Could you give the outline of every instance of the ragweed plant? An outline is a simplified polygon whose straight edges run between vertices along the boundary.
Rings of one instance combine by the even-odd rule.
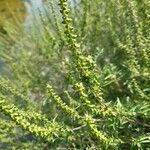
[[[150,14],[149,9],[150,4],[148,0],[137,1],[135,0],[127,0],[107,1],[98,0],[92,1],[88,0],[74,1],[60,0],[52,2],[47,0],[48,8],[50,9],[50,13],[45,10],[46,16],[40,15],[42,27],[39,29],[35,22],[30,33],[23,31],[19,33],[12,28],[8,28],[8,36],[2,34],[0,41],[0,56],[5,66],[0,78],[0,115],[0,148],[4,149],[97,149],[149,149],[150,141],[150,106],[149,102],[150,96],[149,60],[150,36],[149,28],[150,24],[149,19]],[[19,38],[21,34],[22,38]]]

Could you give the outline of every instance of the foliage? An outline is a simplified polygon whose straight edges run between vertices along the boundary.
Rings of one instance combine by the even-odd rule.
[[[150,46],[150,33],[149,29],[150,25],[150,2],[147,0],[104,0],[106,1],[98,0],[93,1],[87,0],[74,1],[73,7],[67,0],[60,0],[54,2],[47,0],[47,4],[51,14],[45,10],[47,14],[46,17],[41,14],[41,22],[42,26],[37,25],[36,19],[31,31],[19,31],[9,26],[6,27],[7,35],[2,34],[0,40],[0,56],[5,65],[0,81],[0,108],[1,112],[0,127],[0,147],[8,149],[64,149],[149,149],[150,141],[150,106],[149,102],[150,96],[150,70],[150,54],[149,50]]]

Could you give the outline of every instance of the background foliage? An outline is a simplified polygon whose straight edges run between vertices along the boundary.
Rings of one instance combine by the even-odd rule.
[[[45,11],[47,17],[41,15],[41,23],[40,28],[35,19],[32,28],[30,32],[15,28],[10,26],[6,27],[7,35],[1,33],[0,42],[0,57],[4,64],[3,70],[0,81],[0,142],[0,149],[55,149],[59,148],[72,149],[141,149],[145,150],[150,148],[150,106],[149,102],[150,96],[150,69],[150,50],[150,2],[147,0],[104,0],[96,0],[92,1],[88,0],[73,1],[74,5],[69,1],[63,0],[55,1],[47,1],[48,7]]]

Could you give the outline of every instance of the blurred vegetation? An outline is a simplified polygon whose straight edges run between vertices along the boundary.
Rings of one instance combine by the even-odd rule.
[[[30,32],[25,30],[7,25],[5,28],[6,34],[1,33],[0,40],[0,56],[1,60],[4,64],[0,79],[0,149],[100,149],[104,150],[118,149],[123,150],[136,149],[146,150],[150,149],[150,45],[150,2],[147,0],[96,0],[92,1],[88,0],[69,1],[65,0],[58,0],[52,1],[48,0],[46,1],[48,9],[45,9],[45,15],[40,15],[41,24],[34,19]]]
[[[18,23],[23,23],[27,15],[27,13],[24,5],[22,1],[16,0],[1,0],[0,3],[0,32],[4,33],[4,35],[7,31],[6,32],[5,27],[8,23],[9,24],[13,25],[12,24],[16,26],[20,24]]]

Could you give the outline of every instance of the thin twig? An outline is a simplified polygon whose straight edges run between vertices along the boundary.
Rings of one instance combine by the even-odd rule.
[[[77,127],[71,130],[76,131],[80,129],[85,127],[87,125],[84,125]]]

